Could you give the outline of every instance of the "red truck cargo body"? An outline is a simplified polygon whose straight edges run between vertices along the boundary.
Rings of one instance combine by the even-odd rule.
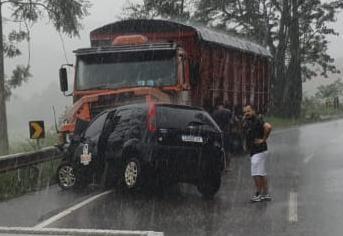
[[[204,27],[169,21],[161,20],[126,20],[107,25],[90,32],[91,46],[93,47],[110,46],[115,39],[120,36],[131,35],[142,35],[146,37],[149,43],[174,42],[185,51],[189,62],[191,74],[196,75],[191,84],[190,89],[190,94],[191,100],[189,105],[194,105],[203,107],[207,110],[211,111],[218,102],[223,103],[232,109],[240,108],[245,104],[251,104],[255,106],[259,113],[264,113],[268,111],[270,99],[270,77],[271,73],[270,60],[270,53],[264,48],[257,44],[222,33]]]

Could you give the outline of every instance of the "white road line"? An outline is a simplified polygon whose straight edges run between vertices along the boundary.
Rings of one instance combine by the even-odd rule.
[[[313,153],[311,154],[304,159],[303,162],[304,164],[308,164],[310,160],[314,157],[314,154]]]
[[[89,229],[79,229],[47,228],[41,228],[39,229],[27,227],[0,227],[0,234],[23,235],[23,234],[28,235],[61,235],[65,236],[68,235],[77,236],[75,235],[82,236],[90,235],[99,236],[154,236],[163,236],[164,234],[163,232],[147,231],[135,231],[123,230]]]
[[[58,214],[47,219],[33,227],[37,229],[46,227],[46,226],[51,224],[56,221],[57,221],[66,216],[70,214],[74,211],[82,207],[99,198],[112,192],[112,190],[110,190],[105,192],[104,192],[87,199],[65,210],[59,213]]]
[[[298,205],[297,200],[298,196],[297,192],[290,192],[289,197],[289,207],[288,212],[289,214],[288,219],[290,223],[296,223],[298,220]]]

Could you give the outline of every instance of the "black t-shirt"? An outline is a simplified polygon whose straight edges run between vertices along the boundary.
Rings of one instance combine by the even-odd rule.
[[[263,152],[268,150],[267,143],[265,142],[261,144],[255,144],[255,139],[263,139],[264,135],[264,126],[265,122],[262,118],[254,117],[253,118],[245,121],[246,122],[245,126],[246,138],[249,151],[251,156],[255,154]]]
[[[230,132],[230,125],[231,115],[231,111],[227,109],[217,109],[219,110],[215,110],[212,115],[213,118],[216,122],[223,132]]]

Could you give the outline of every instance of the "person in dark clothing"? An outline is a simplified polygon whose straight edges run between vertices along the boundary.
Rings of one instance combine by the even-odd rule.
[[[231,118],[232,114],[230,110],[225,108],[224,104],[218,104],[216,108],[217,109],[213,112],[212,116],[220,128],[223,132],[224,140],[224,147],[226,160],[225,163],[225,167],[226,171],[228,169],[230,160],[229,155],[230,140],[231,122]]]
[[[256,188],[256,193],[251,199],[252,202],[259,202],[265,200],[272,200],[268,190],[268,185],[266,168],[265,164],[268,156],[268,151],[267,140],[271,132],[272,127],[269,123],[265,122],[262,118],[257,116],[255,110],[251,105],[244,106],[244,126],[248,148],[250,152],[251,160],[251,174],[254,180]]]

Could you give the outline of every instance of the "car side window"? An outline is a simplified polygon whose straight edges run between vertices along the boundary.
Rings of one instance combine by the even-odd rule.
[[[104,123],[107,117],[108,113],[106,111],[105,113],[97,117],[96,118],[88,127],[85,133],[85,138],[91,138],[96,136],[100,134],[104,125]]]
[[[140,136],[141,134],[144,123],[145,114],[143,109],[141,108],[137,108],[133,109],[124,109],[119,111],[117,115],[121,118],[115,128],[115,132],[117,137],[124,137],[129,138],[132,136]]]

